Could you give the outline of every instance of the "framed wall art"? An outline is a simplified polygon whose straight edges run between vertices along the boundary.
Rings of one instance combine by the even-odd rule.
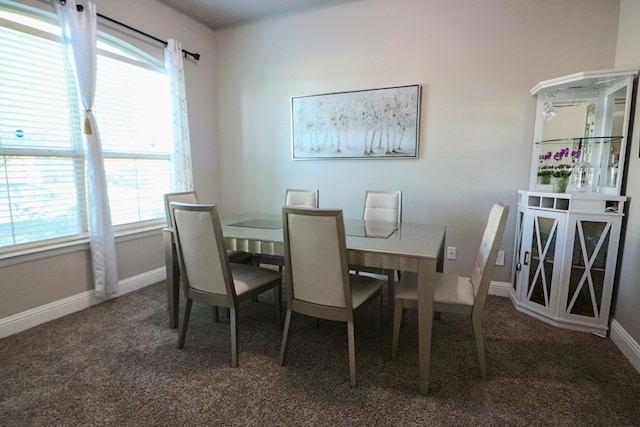
[[[292,159],[297,160],[330,159],[381,159],[418,158],[418,144],[421,89],[420,85],[403,86],[306,96],[292,97],[291,106],[292,130]]]

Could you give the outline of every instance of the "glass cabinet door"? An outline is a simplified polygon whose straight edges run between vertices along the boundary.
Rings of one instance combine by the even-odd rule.
[[[523,278],[526,278],[526,286],[524,290],[523,301],[531,307],[536,305],[539,310],[546,313],[554,312],[558,278],[561,271],[562,254],[561,247],[563,240],[565,214],[554,212],[537,211],[528,217],[532,222],[529,227],[525,226],[528,231],[526,247],[531,248],[523,253]]]
[[[573,248],[566,299],[561,303],[567,315],[576,315],[596,319],[602,315],[603,300],[605,293],[605,285],[607,265],[609,252],[609,244],[612,228],[611,221],[602,220],[598,221],[576,220],[572,230],[573,238]]]

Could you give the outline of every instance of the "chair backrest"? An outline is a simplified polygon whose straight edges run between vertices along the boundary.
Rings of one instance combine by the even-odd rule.
[[[374,221],[400,223],[401,221],[402,191],[375,191],[367,190],[365,197],[363,216],[363,220],[368,221]]]
[[[348,271],[348,262],[343,215],[340,209],[309,209],[283,206],[283,222],[287,294],[290,302],[296,300],[318,305],[351,309],[352,307]]]
[[[488,292],[494,269],[498,250],[501,244],[509,210],[509,206],[497,201],[491,209],[479,249],[470,277],[472,283],[474,287],[475,298],[472,316],[480,315]]]
[[[175,202],[171,202],[170,206],[176,241],[176,246],[182,279],[186,292],[192,289],[211,294],[226,295],[230,298],[235,298],[235,292],[232,273],[228,258],[219,217],[216,206],[208,204],[191,204]]]
[[[193,191],[188,192],[184,192],[170,193],[164,194],[165,210],[167,224],[168,228],[173,226],[171,219],[170,202],[177,202],[194,204],[198,204],[197,194]]]
[[[319,190],[286,189],[285,200],[284,205],[289,206],[293,206],[313,208],[319,208]]]

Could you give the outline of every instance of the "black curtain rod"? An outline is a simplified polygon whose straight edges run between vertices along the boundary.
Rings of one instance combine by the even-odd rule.
[[[123,23],[101,14],[97,12],[97,16],[101,18],[121,26],[127,28],[127,29],[147,37],[161,43],[165,46],[167,46],[167,41],[165,41],[142,31]],[[196,61],[200,59],[200,53],[193,53],[182,48],[182,52],[186,55],[193,57]]]
[[[127,29],[137,33],[161,43],[165,46],[168,45],[167,41],[158,38],[142,31],[128,25],[113,19],[99,13],[96,15],[101,18],[121,26],[127,28]],[[184,49],[181,50],[185,56],[188,55],[192,57],[197,61],[201,58],[199,53],[193,53]],[[85,8],[81,5],[77,5],[77,10],[81,12]],[[62,5],[66,5],[66,0],[59,0]]]

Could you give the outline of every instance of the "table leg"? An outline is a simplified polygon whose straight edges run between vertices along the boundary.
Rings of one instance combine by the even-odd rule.
[[[174,329],[178,327],[179,284],[179,269],[176,250],[173,240],[173,235],[171,231],[165,230],[163,235],[165,255],[166,273],[167,296],[170,327]]]
[[[435,259],[420,259],[418,269],[418,329],[419,341],[418,345],[419,349],[419,393],[423,395],[428,395],[432,332],[433,314],[433,302],[434,290],[433,285],[436,273],[437,263]]]

